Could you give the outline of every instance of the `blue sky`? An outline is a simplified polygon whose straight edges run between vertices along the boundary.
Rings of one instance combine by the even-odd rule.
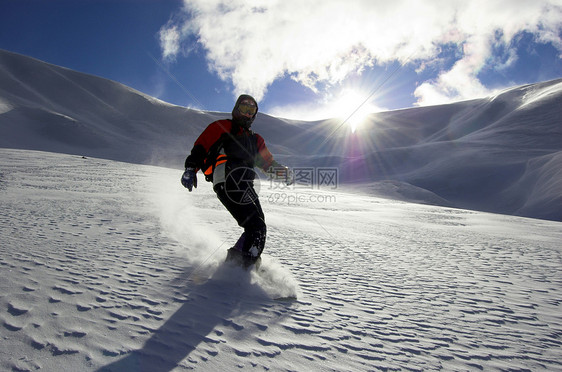
[[[487,96],[507,87],[562,77],[562,1],[488,0],[459,1],[453,0],[407,1],[339,0],[230,0],[119,0],[1,0],[0,5],[0,48],[34,57],[51,63],[114,80],[171,103],[205,110],[229,112],[237,95],[245,91],[259,99],[261,111],[283,117],[308,120],[345,115],[357,109],[367,112],[443,103]]]

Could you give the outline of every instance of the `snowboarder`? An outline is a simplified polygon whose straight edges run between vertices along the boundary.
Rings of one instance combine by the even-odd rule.
[[[213,188],[218,198],[235,219],[244,231],[234,246],[228,250],[227,260],[237,261],[246,268],[257,262],[264,248],[266,240],[266,227],[264,214],[254,187],[255,172],[253,167],[257,166],[277,179],[292,184],[291,170],[274,160],[262,137],[250,129],[258,110],[257,100],[243,93],[237,100],[232,112],[232,119],[224,119],[213,122],[204,130],[195,142],[190,154],[185,161],[185,169],[180,182],[191,192],[193,187],[198,187],[196,174],[200,169],[205,175],[206,180],[213,183]]]

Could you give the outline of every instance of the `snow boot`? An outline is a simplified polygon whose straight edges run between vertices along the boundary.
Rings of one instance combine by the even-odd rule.
[[[238,266],[240,266],[247,270],[253,265],[258,269],[261,262],[261,257],[255,257],[248,253],[245,253],[233,247],[233,248],[228,249],[226,258],[225,262],[230,262]]]

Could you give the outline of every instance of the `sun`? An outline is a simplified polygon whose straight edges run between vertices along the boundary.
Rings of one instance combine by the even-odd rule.
[[[371,103],[369,94],[353,89],[347,88],[341,90],[334,103],[336,109],[337,107],[338,115],[350,128],[353,133],[366,121],[366,117],[370,114],[381,110]]]

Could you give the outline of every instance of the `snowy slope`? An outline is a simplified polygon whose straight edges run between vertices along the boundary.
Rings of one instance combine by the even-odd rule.
[[[205,183],[191,194],[181,187],[177,170],[62,154],[0,149],[0,371],[147,371],[288,370],[309,371],[436,370],[562,370],[562,276],[562,223],[407,203],[327,189],[287,188],[263,182],[260,195],[270,228],[263,273],[250,273],[221,265],[227,247],[235,242],[239,229]],[[297,295],[294,301],[277,301],[272,298]]]
[[[417,108],[372,114],[366,123],[353,133],[338,119],[315,122],[296,122],[259,114],[253,128],[264,136],[271,150],[279,160],[293,167],[306,168],[337,167],[339,183],[359,185],[358,189],[374,191],[378,195],[419,202],[562,221],[562,79],[509,89],[494,97],[438,106]],[[0,50],[0,147],[30,149],[90,156],[137,163],[163,165],[180,168],[197,135],[214,119],[229,117],[226,113],[200,112],[166,104],[115,82],[44,63],[31,58]]]
[[[89,155],[134,162],[148,162],[165,148],[178,152],[185,152],[184,138],[197,135],[189,126],[181,125],[189,116],[190,122],[199,123],[199,129],[209,121],[209,115],[193,112],[186,116],[186,109],[169,105],[114,82],[41,62],[37,60],[2,51],[0,57],[0,146],[41,150]],[[180,154],[169,154],[170,159]]]

